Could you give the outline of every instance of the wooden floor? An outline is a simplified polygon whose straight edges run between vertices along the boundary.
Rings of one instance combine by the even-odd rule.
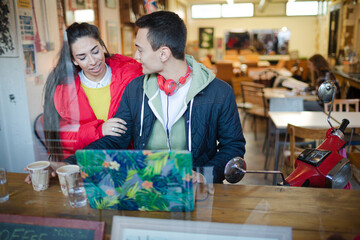
[[[246,162],[248,170],[263,170],[265,161],[265,153],[262,152],[266,129],[266,120],[257,120],[257,141],[255,139],[252,127],[253,120],[250,116],[246,120],[245,127],[243,130],[246,141],[246,151],[244,159]],[[272,175],[268,175],[267,179],[265,179],[263,174],[253,174],[249,173],[237,184],[254,185],[272,185]],[[360,189],[360,186],[356,180],[352,178],[351,183],[354,189]],[[242,125],[244,125],[243,118],[244,114],[240,111],[240,117]],[[269,166],[272,171],[273,166],[273,160]]]

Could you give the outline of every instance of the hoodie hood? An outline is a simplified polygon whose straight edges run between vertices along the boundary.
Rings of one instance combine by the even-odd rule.
[[[187,103],[192,99],[200,92],[205,88],[215,79],[215,75],[212,71],[207,68],[202,64],[197,62],[196,61],[192,56],[188,55],[186,55],[185,59],[189,65],[192,69],[192,79],[193,77],[191,84],[187,97]]]
[[[212,71],[207,68],[202,64],[197,62],[192,56],[186,54],[185,59],[192,70],[192,79],[191,84],[186,100],[187,103],[215,79],[215,75]],[[156,100],[155,99],[159,93],[159,88],[157,82],[157,74],[152,74],[150,75],[145,75],[144,81],[144,85],[143,85],[146,96],[150,99],[154,99],[156,105],[161,104],[160,99]]]
[[[191,84],[184,103],[183,107],[180,112],[181,116],[187,109],[187,105],[190,101],[189,117],[190,116],[188,131],[188,150],[191,151],[191,115],[194,97],[211,83],[215,78],[215,74],[213,73],[202,64],[198,63],[192,56],[186,54],[185,59],[187,63],[192,70],[192,77]],[[148,103],[154,114],[159,122],[163,125],[163,116],[161,100],[160,95],[160,90],[157,83],[157,74],[152,74],[150,75],[145,75],[144,80],[143,86],[144,90],[143,94],[141,112],[141,118],[140,137],[142,134],[143,121],[144,113],[144,106],[145,94],[149,100]]]

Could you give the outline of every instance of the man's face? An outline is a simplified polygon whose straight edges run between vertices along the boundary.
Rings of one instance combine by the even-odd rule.
[[[160,58],[161,54],[160,53],[160,47],[158,50],[154,51],[153,50],[150,43],[147,38],[148,29],[146,28],[140,28],[137,33],[135,41],[135,44],[137,48],[137,50],[135,54],[135,59],[139,61],[142,65],[143,72],[144,74],[148,74],[157,73],[161,71],[163,65]]]

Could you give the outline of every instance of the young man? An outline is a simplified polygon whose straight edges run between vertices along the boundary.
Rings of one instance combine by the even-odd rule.
[[[136,149],[145,149],[156,150],[160,149],[187,150],[192,152],[194,167],[212,167],[212,177],[205,176],[208,181],[220,183],[224,180],[224,169],[227,162],[232,158],[237,156],[244,157],[245,149],[245,144],[234,95],[231,86],[216,78],[214,74],[202,65],[196,62],[192,56],[185,56],[186,34],[186,26],[180,17],[174,13],[166,11],[159,11],[144,16],[137,20],[136,24],[139,28],[135,42],[137,49],[135,57],[142,65],[144,75],[135,79],[129,84],[124,93],[115,117],[121,118],[127,122],[127,132],[120,137],[110,136],[104,137],[86,147],[86,149],[126,149],[132,138]],[[66,161],[75,161],[74,157]]]

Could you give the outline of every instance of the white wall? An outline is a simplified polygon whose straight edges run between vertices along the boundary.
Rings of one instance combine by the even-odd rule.
[[[45,151],[35,138],[33,131],[33,122],[37,115],[43,111],[42,104],[42,99],[43,87],[49,72],[55,64],[58,52],[60,48],[57,17],[56,0],[46,0],[47,20],[44,20],[40,10],[40,1],[35,1],[36,15],[41,39],[44,40],[44,22],[47,21],[49,28],[49,41],[54,43],[55,49],[48,52],[42,52],[36,53],[38,70],[38,75],[31,77],[25,77],[24,64],[21,39],[19,33],[19,25],[17,20],[17,34],[19,43],[18,48],[19,57],[11,58],[0,58],[0,71],[1,75],[0,80],[0,167],[6,167],[8,171],[19,172],[23,172],[23,169],[27,164],[36,160],[43,160],[44,155],[41,153]],[[15,101],[11,102],[9,98],[10,93],[15,96]]]
[[[43,89],[48,75],[58,61],[58,54],[61,46],[60,42],[56,0],[42,0],[34,2],[39,33],[42,45],[46,45],[46,41],[54,46],[49,51],[36,52],[36,62],[38,67],[36,76],[26,77],[24,70],[24,63],[19,32],[19,23],[18,25],[19,57],[7,58],[0,58],[0,167],[6,167],[8,171],[19,172],[23,172],[23,169],[28,163],[39,160],[46,160],[46,152],[36,138],[33,132],[33,124],[35,119],[43,110]],[[114,9],[107,8],[104,1],[99,1],[99,6],[100,28],[103,40],[107,45],[107,32],[106,21],[115,21],[118,25],[118,35],[119,43],[117,52],[121,52],[119,5]],[[10,102],[9,97],[10,93],[15,96],[15,102]]]
[[[10,171],[22,172],[27,163],[34,161],[34,155],[33,142],[31,134],[31,123],[29,117],[29,112],[28,105],[24,70],[23,61],[22,49],[19,47],[19,57],[9,58],[0,58],[0,71],[1,75],[0,80],[0,123],[1,127],[0,132],[0,166],[6,168]],[[10,101],[9,95],[11,94],[15,97],[14,101]]]
[[[115,9],[110,8],[106,8],[105,1],[99,1],[99,16],[100,22],[99,20],[101,36],[107,47],[109,48],[108,34],[107,23],[108,22],[112,22],[117,24],[118,33],[117,31],[118,39],[118,48],[116,52],[117,53],[121,53],[121,38],[120,19],[120,15],[119,4],[118,0]]]
[[[38,73],[36,77],[31,77],[26,80],[26,86],[28,98],[29,116],[32,128],[35,119],[39,114],[43,112],[43,89],[48,75],[57,63],[58,55],[61,45],[59,39],[59,28],[57,16],[57,9],[56,0],[45,0],[46,4],[43,7],[43,12],[41,8],[41,1],[34,1],[36,14],[40,37],[42,41],[41,43],[45,45],[47,41],[55,46],[52,50],[41,52],[37,52]],[[35,160],[47,160],[46,151],[36,138],[32,131],[33,144],[35,157]]]

